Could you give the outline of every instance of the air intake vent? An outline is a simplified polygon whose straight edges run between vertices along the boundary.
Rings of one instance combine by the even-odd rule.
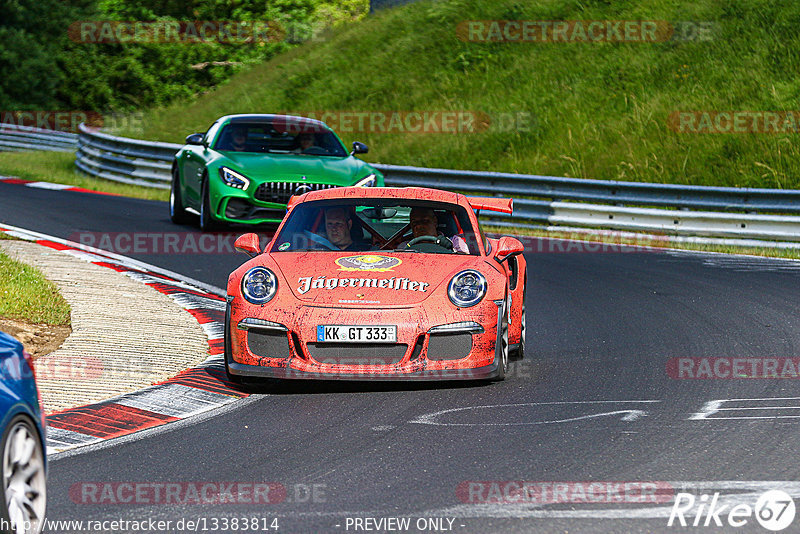
[[[311,191],[326,190],[337,186],[326,184],[321,184],[301,182],[268,182],[260,185],[257,189],[254,195],[257,200],[268,202],[273,202],[283,204],[287,204],[291,196]]]

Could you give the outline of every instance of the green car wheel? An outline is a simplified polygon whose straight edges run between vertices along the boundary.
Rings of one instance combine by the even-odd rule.
[[[202,201],[201,199],[200,220],[200,229],[204,232],[209,232],[215,230],[217,225],[211,212],[208,184],[208,179],[207,177],[202,181],[201,192]]]
[[[186,224],[191,221],[189,215],[186,211],[182,199],[181,193],[179,172],[177,166],[173,166],[169,200],[170,206],[170,217],[173,223],[178,224]]]

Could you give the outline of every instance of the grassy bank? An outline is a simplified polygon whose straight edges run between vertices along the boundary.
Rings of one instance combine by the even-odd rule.
[[[68,325],[70,321],[70,307],[58,291],[55,285],[44,277],[40,271],[32,267],[12,259],[0,251],[0,318],[23,320],[30,323],[54,325]]]
[[[694,3],[653,0],[646,2],[540,2],[535,5],[511,0],[456,0],[436,2],[424,1],[383,11],[360,22],[331,30],[325,39],[309,43],[236,75],[227,83],[194,99],[145,112],[143,128],[129,134],[178,143],[190,132],[204,131],[215,118],[228,113],[338,110],[351,111],[472,111],[488,114],[491,126],[483,133],[366,133],[337,128],[346,142],[357,139],[370,144],[370,161],[449,168],[490,170],[591,178],[706,185],[800,188],[800,148],[795,134],[709,134],[677,133],[668,127],[669,116],[678,110],[771,111],[798,109],[800,56],[789,52],[800,47],[800,5],[776,1],[754,0],[732,4],[703,0]],[[470,20],[628,20],[693,21],[704,26],[708,40],[616,43],[564,42],[538,43],[481,43],[460,41],[455,31],[459,23]],[[503,131],[496,120],[513,116],[527,117],[522,127]]]

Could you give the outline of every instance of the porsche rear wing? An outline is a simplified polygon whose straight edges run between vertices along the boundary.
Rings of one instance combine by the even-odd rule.
[[[509,214],[512,214],[513,210],[513,199],[508,198],[486,197],[472,197],[468,196],[467,199],[471,207],[476,210],[485,210]],[[290,210],[296,204],[300,197],[294,194],[289,200],[286,210]]]
[[[486,210],[504,213],[508,214],[512,214],[513,210],[513,199],[507,198],[485,197],[466,197],[471,207],[476,210]]]

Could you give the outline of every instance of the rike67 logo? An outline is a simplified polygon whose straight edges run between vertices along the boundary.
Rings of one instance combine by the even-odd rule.
[[[764,528],[773,531],[780,531],[791,525],[795,517],[795,504],[791,496],[782,490],[770,490],[761,495],[754,506],[741,502],[736,504],[720,502],[720,493],[715,493],[711,496],[704,494],[698,497],[689,493],[677,493],[668,522],[668,526],[692,527],[727,526],[736,528],[744,526],[751,522],[753,518]]]

